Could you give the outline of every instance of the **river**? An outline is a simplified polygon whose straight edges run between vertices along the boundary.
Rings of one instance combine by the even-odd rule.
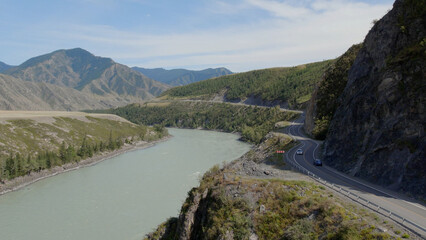
[[[169,217],[178,215],[181,206],[191,188],[197,186],[199,177],[215,164],[219,164],[225,161],[229,162],[239,157],[250,149],[250,145],[237,140],[238,136],[232,134],[198,130],[168,129],[174,137],[167,141],[150,148],[129,152],[107,160],[93,166],[65,173],[39,181],[20,190],[0,196],[0,240],[56,240],[60,239],[79,240],[123,240],[131,240],[142,239],[145,234],[151,231],[159,224]]]

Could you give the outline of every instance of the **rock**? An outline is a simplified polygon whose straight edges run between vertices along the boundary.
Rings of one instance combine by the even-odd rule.
[[[258,240],[258,236],[254,233],[252,233],[249,238],[249,240]]]
[[[266,212],[266,207],[264,205],[260,205],[260,207],[259,212],[262,213]]]

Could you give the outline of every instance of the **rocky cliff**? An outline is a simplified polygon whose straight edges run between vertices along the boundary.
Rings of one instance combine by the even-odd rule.
[[[425,99],[426,85],[425,78],[426,40],[425,36],[426,8],[426,0],[396,0],[393,9],[374,25],[366,37],[362,48],[357,56],[353,65],[349,72],[347,85],[340,97],[341,104],[337,109],[331,121],[327,137],[324,146],[325,163],[340,170],[396,190],[407,192],[424,199],[426,198],[426,160],[425,151],[426,147],[425,130],[426,117],[425,106]]]

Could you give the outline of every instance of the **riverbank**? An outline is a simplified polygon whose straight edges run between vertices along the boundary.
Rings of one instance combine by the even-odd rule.
[[[161,139],[151,142],[141,141],[131,144],[126,144],[119,149],[112,151],[100,153],[90,158],[85,159],[78,162],[68,163],[64,165],[55,167],[50,169],[45,169],[39,172],[32,172],[28,175],[18,177],[11,180],[7,180],[0,184],[0,196],[7,193],[21,189],[31,184],[46,178],[58,175],[59,174],[79,169],[83,167],[87,167],[92,166],[98,163],[103,161],[128,152],[148,148],[153,146],[158,143],[166,141],[173,136],[169,135]]]

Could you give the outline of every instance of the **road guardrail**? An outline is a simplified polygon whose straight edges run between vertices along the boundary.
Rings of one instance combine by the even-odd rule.
[[[366,199],[359,195],[327,181],[321,178],[315,174],[311,172],[299,164],[295,160],[291,160],[288,156],[287,152],[285,159],[295,168],[299,171],[307,175],[322,184],[333,190],[338,192],[356,202],[398,223],[402,226],[407,228],[420,237],[425,238],[425,236],[415,231],[412,227],[422,230],[424,232],[426,232],[426,228],[407,219],[381,206]],[[297,147],[296,145],[293,149]]]

